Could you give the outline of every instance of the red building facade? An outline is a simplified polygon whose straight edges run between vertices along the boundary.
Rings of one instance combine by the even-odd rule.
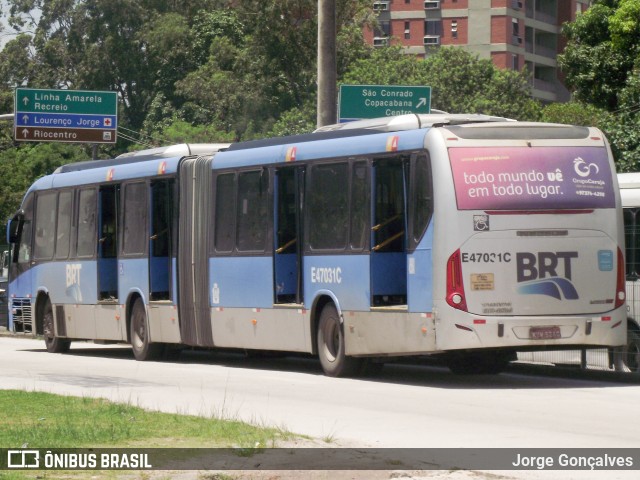
[[[575,19],[577,14],[586,10],[593,0],[378,0],[373,2],[374,9],[378,14],[378,25],[376,29],[365,31],[365,37],[372,46],[401,45],[406,53],[421,56],[428,55],[440,46],[459,46],[483,58],[491,59],[498,68],[520,70],[527,68],[532,75],[533,96],[544,101],[563,101],[568,99],[568,93],[560,80],[556,57],[564,49],[565,41],[561,34],[561,24]]]

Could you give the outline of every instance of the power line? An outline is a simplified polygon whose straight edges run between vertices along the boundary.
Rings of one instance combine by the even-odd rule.
[[[119,126],[118,129],[121,130],[119,129],[125,130],[141,137],[145,137],[157,142],[161,144],[166,143],[165,140],[153,137],[153,136],[134,131],[125,127]]]
[[[148,148],[152,148],[155,146],[154,145],[147,143],[130,136],[120,132],[119,131],[118,135],[126,140],[130,141],[133,143],[138,144],[144,146]]]

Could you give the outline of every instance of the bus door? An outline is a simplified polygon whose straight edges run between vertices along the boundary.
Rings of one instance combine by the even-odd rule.
[[[174,207],[173,196],[175,183],[173,179],[164,179],[151,182],[151,196],[150,209],[151,221],[149,242],[150,240],[149,250],[150,254],[149,269],[150,301],[170,301],[173,248],[173,233]]]
[[[376,307],[406,305],[407,299],[407,269],[406,230],[407,232],[406,213],[405,163],[401,157],[373,161],[372,182],[373,193],[372,197],[371,280],[371,306]]]
[[[117,302],[118,298],[117,240],[118,238],[117,231],[119,207],[119,197],[120,185],[106,185],[99,188],[99,232],[98,255],[98,300],[102,302]]]
[[[275,171],[275,205],[274,226],[275,230],[274,241],[274,304],[303,304],[302,265],[302,230],[301,226],[304,182],[304,167],[287,167]]]

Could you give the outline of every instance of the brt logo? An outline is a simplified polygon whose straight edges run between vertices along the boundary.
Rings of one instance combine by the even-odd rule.
[[[539,252],[535,254],[527,252],[516,252],[517,282],[520,284],[517,291],[521,294],[533,294],[550,296],[559,300],[565,299],[574,300],[579,298],[577,291],[571,281],[572,273],[572,260],[578,257],[578,252]]]

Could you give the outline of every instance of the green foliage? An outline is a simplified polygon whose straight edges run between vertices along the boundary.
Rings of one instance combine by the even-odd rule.
[[[573,91],[576,99],[612,111],[620,107],[619,96],[624,89],[629,75],[638,59],[638,48],[640,48],[640,35],[637,35],[640,19],[637,13],[638,7],[638,0],[621,0],[597,3],[571,23],[565,25],[563,32],[568,40],[564,53],[558,57],[559,64],[566,75],[566,83]],[[627,14],[636,16],[627,18]]]
[[[636,0],[621,0],[618,7],[609,20],[609,30],[611,34],[612,47],[618,51],[627,52],[632,57],[637,59],[640,47],[640,3]]]
[[[348,84],[381,85],[427,85],[422,67],[423,61],[414,56],[403,54],[400,47],[375,48],[368,57],[355,60],[342,77],[340,83]]]
[[[271,137],[294,135],[310,133],[316,128],[316,101],[309,101],[301,108],[296,108],[283,113],[268,134]]]
[[[618,171],[635,171],[640,170],[640,116],[632,114],[624,113],[613,114],[592,105],[575,102],[571,102],[564,104],[552,104],[544,108],[542,115],[542,120],[547,122],[568,124],[584,126],[595,126],[603,131],[610,143]]]
[[[89,159],[90,157],[82,147],[76,145],[49,143],[27,144],[14,148],[0,151],[0,199],[0,223],[4,223],[19,207],[22,199],[30,184],[36,179],[53,172],[57,167],[66,164]]]
[[[640,169],[640,87],[640,2],[636,0],[601,0],[571,23],[566,25],[563,30],[568,38],[568,44],[559,62],[566,76],[567,85],[572,89],[576,100],[610,112],[606,117],[601,115],[594,118],[607,135],[620,172]]]
[[[640,115],[636,114],[634,115],[611,115],[603,122],[601,126],[611,144],[612,151],[615,159],[618,171],[625,172],[640,171]]]
[[[114,403],[102,399],[66,397],[47,393],[0,390],[0,405],[4,416],[3,427],[0,431],[0,446],[26,445],[30,448],[128,447],[143,444],[147,447],[197,446],[255,448],[256,442],[262,446],[273,447],[278,440],[289,439],[290,434],[277,429],[261,428],[237,421],[213,417],[208,418],[152,412],[130,405]]]
[[[453,47],[441,47],[432,55],[423,60],[413,56],[403,55],[400,48],[395,47],[377,49],[367,58],[356,61],[343,77],[343,83],[352,84],[423,85],[432,87],[432,108],[454,113],[479,113],[502,116],[522,120],[536,120],[540,113],[540,106],[531,96],[526,73],[499,69],[489,60],[481,59],[461,49]]]
[[[570,102],[566,103],[556,103],[546,106],[542,111],[541,120],[545,122],[583,126],[593,126],[600,127],[606,120],[610,116],[607,112],[592,105],[575,102]]]
[[[212,125],[200,125],[194,126],[184,121],[179,120],[175,120],[161,132],[163,138],[167,140],[169,144],[188,143],[229,143],[234,141],[232,135],[226,132],[217,131]]]

